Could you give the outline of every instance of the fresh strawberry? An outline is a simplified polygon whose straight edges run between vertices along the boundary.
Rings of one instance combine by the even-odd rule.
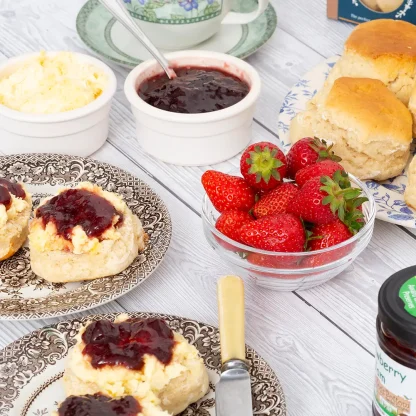
[[[253,206],[255,202],[255,194],[252,188],[247,184],[243,178],[238,177],[211,170],[208,170],[202,175],[201,182],[211,201],[215,208],[220,212],[237,209],[244,211],[249,211]]]
[[[286,213],[287,207],[290,202],[299,189],[295,184],[291,183],[283,183],[283,184],[272,190],[264,196],[255,204],[253,209],[253,213],[256,218],[259,218],[270,215]]]
[[[338,218],[348,226],[351,232],[356,233],[365,223],[356,220],[362,217],[362,212],[356,208],[368,199],[360,196],[361,190],[357,188],[352,188],[347,174],[342,171],[336,171],[332,179],[328,176],[318,177],[308,180],[294,197],[289,204],[288,211],[300,217],[305,221],[315,224],[327,224],[334,221]]]
[[[245,151],[244,151],[240,161],[240,169],[241,173],[248,183],[254,188],[262,190],[270,190],[281,184],[286,174],[286,159],[282,151],[275,145],[269,142],[260,142],[249,146]]]
[[[330,160],[325,160],[303,168],[296,173],[295,178],[296,183],[301,187],[309,180],[316,177],[328,176],[332,177],[332,176],[337,170],[344,171],[344,168],[338,163],[334,161]]]
[[[332,150],[332,145],[328,147],[326,142],[317,138],[306,137],[300,140],[293,145],[286,157],[287,163],[287,177],[294,179],[297,172],[301,169],[321,161],[328,159],[338,162],[342,159],[336,156]]]
[[[317,252],[317,253],[312,255],[313,251],[312,251],[310,256],[306,257],[301,263],[301,267],[317,267],[332,263],[346,256],[350,253],[353,248],[353,244],[347,244],[345,247],[335,248],[331,251],[326,252],[322,253]]]
[[[298,259],[293,255],[289,256],[269,255],[257,253],[249,253],[247,257],[247,261],[252,264],[258,266],[269,268],[295,268]]]
[[[264,250],[280,252],[303,252],[306,239],[303,225],[300,219],[294,215],[290,214],[278,214],[261,218],[245,225],[240,230],[240,238],[242,242],[250,246]]]
[[[346,225],[338,219],[337,220],[328,224],[321,225],[317,225],[312,228],[312,239],[308,242],[308,246],[311,251],[314,251],[330,247],[338,244],[351,238],[353,235]]]
[[[308,257],[307,257],[301,262],[301,266],[305,268],[309,267],[313,268],[325,265],[331,263],[336,260],[343,256],[336,255],[338,254],[334,252],[329,252],[327,253],[323,253],[312,255]]]
[[[269,192],[272,192],[268,190],[261,190],[257,189],[255,190],[256,194],[255,199],[256,197],[256,202],[257,202],[262,198],[266,196]]]
[[[240,229],[243,225],[254,221],[250,214],[244,211],[236,210],[230,210],[222,213],[217,220],[215,225],[216,229],[226,236],[233,240],[238,242],[242,242],[239,237],[239,233]]]

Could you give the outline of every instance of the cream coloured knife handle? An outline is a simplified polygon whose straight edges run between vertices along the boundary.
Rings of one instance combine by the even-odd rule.
[[[218,297],[219,319],[221,350],[221,356],[223,364],[231,360],[245,360],[245,318],[244,295],[244,284],[242,278],[235,276],[224,276],[218,280]]]

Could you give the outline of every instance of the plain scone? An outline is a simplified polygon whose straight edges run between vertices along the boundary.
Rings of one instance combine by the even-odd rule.
[[[404,0],[377,0],[377,3],[379,7],[382,12],[387,13],[391,12],[395,10],[402,4]]]
[[[415,86],[412,91],[409,102],[408,107],[412,115],[413,119],[413,136],[416,137],[416,83]]]
[[[24,200],[11,195],[12,199],[12,205],[10,209],[6,211],[3,205],[0,209],[0,223],[4,223],[0,225],[0,261],[7,259],[14,255],[23,245],[27,238],[29,230],[28,228],[32,205],[31,196],[23,186],[26,196]]]
[[[204,397],[209,388],[209,380],[206,368],[195,347],[188,343],[186,339],[178,333],[174,332],[175,348],[174,346],[172,361],[167,365],[162,364],[153,355],[145,355],[145,367],[139,371],[131,370],[122,366],[97,368],[92,367],[87,358],[82,352],[85,346],[81,338],[84,328],[82,328],[77,338],[77,343],[69,353],[68,359],[63,379],[65,390],[67,396],[101,393],[113,397],[120,397],[131,395],[137,398],[139,402],[145,401],[161,408],[170,414],[175,415],[181,413],[191,404]],[[119,322],[129,318],[122,315],[116,320]]]
[[[404,197],[406,204],[414,209],[416,209],[416,157],[413,157],[413,158],[410,164],[407,172],[408,182],[405,190]]]
[[[379,19],[360,24],[354,29],[345,44],[343,54],[330,72],[324,88],[330,88],[336,79],[342,77],[365,78],[371,78],[380,80],[407,106],[416,78],[416,26],[401,20]]]
[[[382,180],[394,177],[400,174],[407,163],[412,136],[412,117],[405,105],[380,81],[372,79],[343,77],[336,80],[330,90],[326,89],[321,90],[307,105],[307,110],[297,115],[292,121],[290,128],[290,138],[293,143],[305,137],[316,136],[334,144],[333,151],[342,158],[341,163],[346,170],[361,179],[369,179]]]
[[[373,10],[379,10],[378,3],[377,5],[377,0],[361,0],[363,4]]]
[[[86,247],[86,252],[76,253],[58,247],[54,248],[55,241],[59,241],[51,230],[56,229],[49,223],[45,228],[42,224],[42,219],[35,218],[30,225],[29,240],[31,263],[31,267],[34,273],[50,282],[70,282],[95,279],[117,274],[126,269],[133,261],[140,251],[144,250],[147,236],[138,217],[134,215],[123,200],[115,194],[105,191],[98,187],[89,183],[81,183],[77,188],[99,190],[106,199],[113,203],[117,203],[119,210],[123,216],[123,224],[112,233],[113,238],[105,239],[101,241],[83,241],[89,240],[84,232],[77,233],[77,237],[81,236],[81,248]],[[47,202],[51,198],[46,198],[41,205]]]

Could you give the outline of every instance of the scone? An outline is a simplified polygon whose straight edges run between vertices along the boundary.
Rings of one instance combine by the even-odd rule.
[[[372,79],[343,77],[336,80],[330,90],[321,90],[316,96],[314,100],[308,103],[307,110],[299,114],[292,120],[290,128],[290,138],[293,143],[306,136],[316,136],[334,144],[333,149],[335,153],[342,158],[341,163],[346,170],[361,179],[368,179],[381,180],[394,177],[400,174],[405,166],[409,156],[409,151],[412,138],[412,117],[405,105],[380,81]]]
[[[343,54],[330,72],[324,88],[331,88],[335,80],[341,77],[372,78],[380,80],[407,106],[411,92],[415,84],[416,68],[416,26],[402,20],[378,19],[360,24],[354,29],[345,44]]]
[[[407,205],[414,209],[416,209],[416,157],[413,157],[412,161],[411,162],[407,171],[407,175],[408,181],[404,194],[404,198]]]
[[[401,6],[404,0],[377,0],[377,3],[379,7],[382,12],[387,13],[392,12],[397,9]]]
[[[169,414],[153,404],[145,401],[139,401],[133,397],[129,396],[113,399],[107,396],[100,394],[93,394],[95,395],[71,396],[65,399],[60,405],[57,412],[52,412],[52,416],[116,416],[169,416]]]
[[[376,11],[380,10],[377,3],[377,0],[361,0],[362,3],[369,8]]]
[[[409,102],[408,107],[412,115],[413,119],[413,136],[416,137],[416,83],[412,91]]]
[[[28,227],[32,206],[31,196],[26,190],[22,184],[13,183],[3,178],[0,178],[0,261],[9,258],[19,250],[27,239],[28,233]]]
[[[153,318],[144,320],[128,319],[128,315],[120,315],[114,323],[107,320],[103,320],[90,323],[79,332],[76,344],[70,352],[63,378],[66,394],[75,396],[99,393],[115,398],[131,395],[141,402],[151,403],[174,415],[179,414],[191,404],[202,398],[208,391],[209,383],[207,371],[195,347],[189,344],[183,336],[171,330],[163,320]]]
[[[29,241],[32,271],[41,277],[52,282],[68,282],[94,279],[113,275],[121,272],[131,264],[140,251],[144,249],[147,236],[139,219],[134,215],[120,196],[103,190],[98,186],[86,182],[80,184],[75,188],[61,190],[56,196],[45,199],[35,211],[34,218],[30,224]]]

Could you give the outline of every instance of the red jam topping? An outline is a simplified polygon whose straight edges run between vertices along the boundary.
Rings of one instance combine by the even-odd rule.
[[[211,112],[227,108],[237,103],[247,96],[249,92],[249,87],[245,82],[234,76],[217,69],[203,68],[194,68],[183,67],[175,69],[177,77],[171,80],[164,74],[151,78],[143,82],[139,87],[138,94],[143,100],[152,106],[162,110],[178,113],[189,113],[194,114]]]
[[[12,194],[16,197],[18,197],[22,199],[25,199],[26,195],[24,190],[22,186],[18,183],[14,183],[6,179],[2,178],[0,178],[0,187],[4,187]]]
[[[61,416],[137,416],[142,410],[141,406],[135,398],[131,396],[126,396],[119,399],[112,399],[106,396],[99,394],[93,394],[95,395],[75,396],[71,396],[65,399],[65,400],[58,409],[58,415]]]
[[[0,178],[0,204],[5,206],[7,211],[11,207],[12,203],[12,199],[11,194],[15,196],[20,198],[25,199],[26,195],[23,188],[20,184],[14,183],[4,178]]]
[[[112,226],[114,217],[118,215],[120,218],[115,226],[121,225],[122,221],[122,216],[109,201],[93,192],[82,189],[69,189],[59,194],[37,209],[36,214],[36,218],[42,218],[44,226],[49,222],[53,222],[57,229],[57,234],[61,236],[67,240],[71,240],[72,229],[79,224],[89,237],[99,237]]]
[[[0,186],[0,204],[5,206],[6,210],[8,210],[11,206],[12,202],[12,198],[10,193],[6,187]]]
[[[91,357],[91,365],[95,368],[99,368],[107,365],[112,366],[121,365],[133,370],[141,370],[144,365],[144,354],[154,355],[160,362],[166,365],[170,363],[172,357],[174,345],[174,335],[172,331],[162,319],[151,319],[141,320],[130,320],[119,323],[114,323],[108,320],[100,320],[89,324],[82,336],[82,340],[86,344],[82,353]]]

